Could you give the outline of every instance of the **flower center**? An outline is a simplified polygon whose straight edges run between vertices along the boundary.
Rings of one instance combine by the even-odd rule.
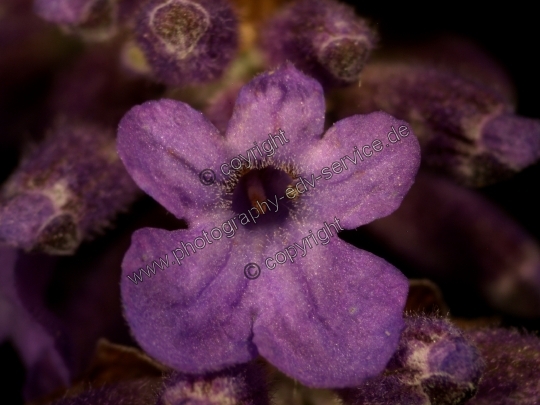
[[[232,210],[237,214],[240,220],[248,218],[251,222],[246,226],[278,225],[285,221],[293,209],[298,199],[297,193],[288,189],[296,183],[294,172],[290,166],[279,169],[272,166],[268,166],[260,168],[241,170],[236,177],[229,180],[226,200],[230,200]]]

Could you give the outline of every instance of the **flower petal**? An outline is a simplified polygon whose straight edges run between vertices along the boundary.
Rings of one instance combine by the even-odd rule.
[[[289,158],[296,159],[299,154],[303,153],[307,142],[320,138],[324,127],[325,102],[322,87],[317,81],[303,74],[290,64],[286,64],[273,72],[261,74],[242,88],[237,98],[232,117],[229,123],[226,136],[233,153],[241,153],[245,154],[248,149],[253,147],[255,141],[261,142],[268,139],[269,134],[277,135],[279,128],[283,130],[289,142],[276,143],[279,149],[282,145],[284,149],[278,151],[280,158]]]
[[[396,119],[382,111],[366,115],[357,115],[341,120],[328,130],[321,141],[312,149],[304,153],[301,157],[302,177],[308,180],[303,182],[309,191],[302,195],[309,198],[305,205],[314,215],[323,220],[337,216],[341,219],[343,227],[351,229],[388,215],[398,208],[404,196],[412,185],[420,163],[420,149],[418,141],[407,123]],[[306,182],[314,184],[313,189]]]
[[[335,240],[330,248],[310,251],[304,263],[282,264],[272,276],[281,283],[268,291],[269,297],[261,297],[259,303],[265,307],[253,325],[254,341],[260,353],[280,370],[308,386],[321,387],[341,387],[357,385],[366,379],[381,372],[396,349],[403,324],[402,315],[408,288],[407,280],[397,269],[372,254],[358,249],[340,240]]]
[[[251,329],[251,318],[248,312],[242,308],[243,295],[250,281],[243,276],[243,270],[230,265],[232,244],[236,244],[238,236],[232,240],[214,240],[201,251],[194,253],[188,245],[205,230],[209,231],[214,227],[208,221],[188,230],[169,231],[147,228],[136,231],[132,238],[132,244],[122,263],[123,273],[121,288],[126,318],[135,337],[145,351],[160,361],[178,370],[193,373],[218,370],[226,366],[249,361],[257,354],[256,349],[250,341]],[[133,272],[149,264],[146,271],[150,279],[139,271],[143,283],[139,282]],[[191,256],[181,259],[182,240]],[[168,264],[163,266],[163,271],[157,268],[161,258]],[[174,249],[182,265],[177,266],[176,259],[172,253]],[[152,265],[157,273],[153,276]]]
[[[118,153],[136,183],[177,217],[189,217],[192,211],[206,208],[215,202],[215,187],[202,185],[199,174],[207,168],[217,167],[225,161],[224,149],[222,145],[224,141],[219,132],[204,116],[184,103],[172,100],[148,101],[131,109],[121,120],[118,131]]]

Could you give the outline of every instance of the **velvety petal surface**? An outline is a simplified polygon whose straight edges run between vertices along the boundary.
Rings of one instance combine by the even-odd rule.
[[[126,316],[135,336],[145,351],[171,367],[189,372],[210,371],[251,359],[259,353],[285,373],[307,385],[321,387],[340,387],[358,384],[366,378],[377,374],[383,369],[395,349],[403,323],[401,316],[408,288],[406,278],[392,266],[368,252],[361,251],[333,236],[332,245],[312,244],[313,251],[307,245],[305,258],[299,250],[298,258],[269,270],[264,261],[295,242],[302,244],[302,237],[309,234],[307,229],[318,230],[311,224],[303,224],[295,232],[282,232],[279,238],[269,238],[267,233],[259,228],[253,230],[239,229],[240,233],[229,241],[216,241],[181,261],[183,265],[155,266],[156,275],[148,267],[142,282],[133,283],[133,271],[161,258],[170,263],[172,249],[200,235],[203,229],[210,230],[213,225],[207,223],[192,230],[170,232],[147,228],[136,232],[123,264],[122,291]],[[244,267],[249,263],[258,263],[261,272],[258,278],[250,280],[244,276]]]
[[[289,142],[282,145],[277,139],[278,150],[275,155],[282,159],[296,159],[305,151],[306,143],[320,138],[323,131],[324,124],[325,102],[322,87],[317,81],[301,73],[290,64],[286,64],[272,72],[259,75],[242,88],[238,96],[227,130],[226,136],[231,154],[245,153],[250,148],[254,147],[254,143],[269,139],[268,134],[277,135],[279,129],[283,130]]]
[[[176,216],[190,218],[193,214],[192,210],[213,209],[213,203],[216,199],[216,188],[202,184],[199,175],[206,168],[219,168],[214,172],[220,177],[219,167],[225,160],[224,141],[219,132],[204,116],[184,103],[172,100],[148,101],[133,108],[124,116],[119,125],[117,145],[119,154],[129,172],[138,185]]]
[[[122,295],[126,318],[134,335],[145,351],[165,364],[182,371],[194,373],[219,369],[225,366],[250,361],[256,354],[256,349],[250,341],[251,327],[250,314],[240,305],[249,281],[243,274],[243,269],[227,265],[232,257],[232,244],[243,242],[237,238],[228,240],[225,236],[195,253],[188,247],[190,255],[178,265],[171,251],[181,246],[182,241],[191,243],[205,229],[209,232],[214,226],[210,221],[188,230],[168,231],[149,228],[141,229],[134,233],[131,246],[123,260]],[[171,263],[162,270],[155,266],[156,272],[155,277],[149,270],[150,280],[145,274],[143,282],[134,283],[126,276],[134,277],[133,272],[155,260],[159,263],[160,257]]]
[[[381,372],[395,350],[403,324],[401,313],[404,306],[408,288],[407,280],[398,270],[383,260],[368,252],[360,250],[338,239],[334,239],[328,246],[314,246],[313,250],[293,264],[287,262],[277,268],[270,274],[253,281],[264,285],[257,299],[260,312],[253,325],[253,340],[262,355],[286,374],[308,386],[321,387],[342,387],[355,385]]]
[[[342,120],[333,125],[325,134],[322,140],[316,143],[314,147],[299,156],[304,184],[308,190],[301,196],[308,199],[305,203],[312,215],[322,220],[330,219],[336,215],[341,219],[343,227],[351,229],[388,215],[398,208],[403,198],[412,185],[420,163],[420,146],[409,124],[399,120],[383,112],[378,112],[366,115],[356,115]]]

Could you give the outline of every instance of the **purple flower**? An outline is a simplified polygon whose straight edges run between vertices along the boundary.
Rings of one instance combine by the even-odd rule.
[[[326,86],[346,85],[358,81],[362,69],[371,52],[375,45],[376,35],[365,20],[356,16],[353,8],[333,0],[302,0],[293,3],[268,21],[262,35],[262,46],[271,64],[279,64],[289,60],[305,73],[313,76]]]
[[[346,402],[355,405],[395,404],[420,405],[432,404],[443,405],[461,405],[476,394],[484,366],[479,353],[463,336],[460,330],[446,320],[433,317],[409,316],[406,320],[406,327],[402,334],[399,346],[383,374],[372,379],[357,388],[345,390],[341,392]]]
[[[151,101],[133,108],[119,124],[118,148],[121,159],[139,186],[179,218],[184,217],[190,229],[171,231],[147,228],[136,231],[123,262],[122,296],[125,314],[135,338],[147,353],[177,370],[192,373],[214,371],[230,365],[246,362],[260,354],[284,372],[309,386],[338,387],[354,385],[382,371],[396,347],[403,323],[401,312],[405,303],[408,282],[394,267],[370,253],[359,250],[335,237],[337,229],[329,227],[332,238],[326,233],[325,222],[352,229],[395,211],[412,183],[419,164],[419,145],[413,134],[404,128],[407,124],[383,113],[349,117],[335,124],[322,137],[325,107],[322,87],[290,65],[257,77],[241,89],[224,137],[202,114],[183,103],[171,100]],[[265,266],[269,259],[296,243],[299,247],[294,263],[286,262],[269,271]],[[305,191],[297,176],[313,182],[324,167],[334,173]],[[250,280],[243,274],[247,263],[256,263],[264,268],[256,280]],[[204,186],[198,174],[210,167],[217,173],[215,185]],[[408,135],[398,143],[382,149],[389,131],[400,131]],[[277,146],[270,158],[260,158],[255,142],[270,153],[269,133]],[[228,176],[219,169],[236,157],[233,166],[243,163],[239,171]],[[192,243],[196,237],[199,251],[182,249],[182,242]],[[330,246],[322,246],[322,230]],[[175,256],[180,266],[167,262]],[[207,245],[201,235],[212,236]],[[219,239],[215,228],[225,233]],[[247,211],[259,219],[248,219]],[[152,276],[160,265],[164,270]],[[275,208],[264,200],[277,202]],[[143,279],[143,270],[151,279]]]
[[[135,37],[153,73],[159,81],[171,85],[182,85],[205,82],[218,78],[223,72],[235,54],[238,45],[236,16],[227,0],[151,0],[140,9],[135,31]]]

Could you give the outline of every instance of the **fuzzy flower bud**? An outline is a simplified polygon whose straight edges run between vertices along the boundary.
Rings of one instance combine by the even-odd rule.
[[[383,110],[411,124],[421,143],[423,163],[467,186],[481,187],[509,177],[540,159],[540,120],[521,117],[514,114],[514,106],[496,86],[488,86],[468,74],[456,73],[456,69],[444,69],[437,65],[426,63],[386,60],[370,64],[363,72],[361,86],[344,90],[337,115],[343,117],[355,114]]]
[[[157,405],[179,405],[190,403],[201,405],[218,405],[222,404],[241,405],[269,405],[268,395],[263,373],[259,366],[255,363],[250,363],[219,372],[199,376],[177,373],[171,375],[165,384],[165,388]]]
[[[98,127],[70,124],[60,126],[43,142],[25,158],[3,187],[0,202],[0,241],[28,250],[38,250],[53,254],[71,254],[83,240],[107,226],[114,215],[133,201],[140,192],[125,170],[116,153],[113,133]]]
[[[237,20],[229,3],[225,0],[152,0],[141,9],[135,30],[137,43],[141,49],[152,72],[161,81],[170,85],[183,85],[195,82],[199,83],[213,80],[221,75],[233,57],[237,48]]]
[[[286,8],[280,13],[269,21],[263,33],[262,42],[263,49],[266,53],[271,64],[276,65],[288,60],[294,63],[296,67],[320,81],[323,85],[330,86],[349,84],[359,80],[359,75],[375,44],[376,38],[375,32],[370,28],[365,20],[356,16],[353,8],[332,0],[301,0]]]
[[[460,331],[447,320],[433,317],[406,317],[406,327],[402,334],[399,346],[383,374],[358,387],[341,391],[341,394],[347,403],[356,405],[395,404],[422,405],[457,405],[462,404],[475,395],[484,365],[477,350],[467,342]]]
[[[516,331],[501,329],[480,329],[466,331],[465,335],[477,346],[486,364],[485,370],[476,395],[467,405],[536,405],[540,396],[540,340],[537,336],[526,334],[521,334]]]

